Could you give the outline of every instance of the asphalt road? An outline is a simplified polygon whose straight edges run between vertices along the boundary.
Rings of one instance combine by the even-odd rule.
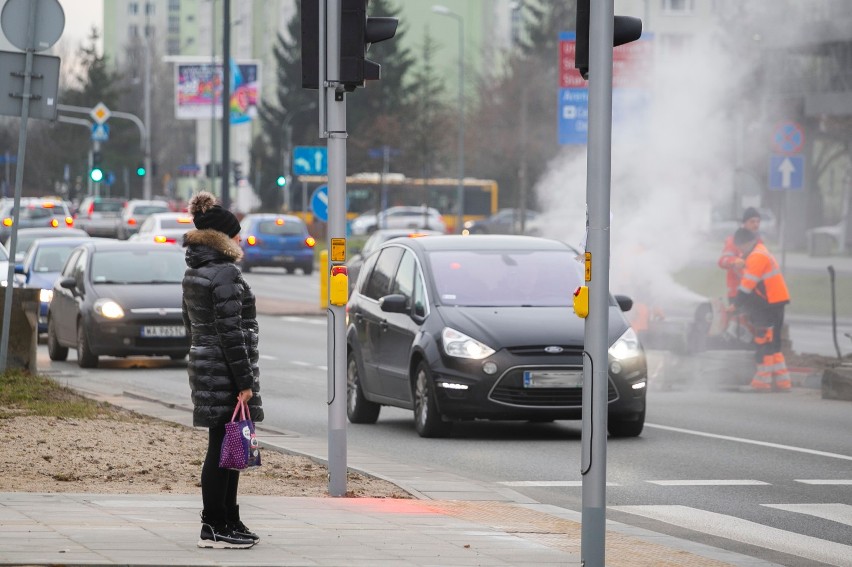
[[[817,390],[797,389],[792,394],[758,395],[720,389],[699,381],[701,389],[650,390],[647,427],[641,438],[612,440],[607,446],[608,518],[699,541],[786,565],[852,565],[852,445],[848,437],[852,424],[849,402],[820,400]],[[478,422],[459,425],[450,439],[421,439],[415,434],[411,412],[384,407],[377,425],[348,425],[347,438],[350,449],[371,453],[400,462],[441,469],[485,482],[502,483],[541,502],[581,510],[580,422],[541,424],[502,422]],[[326,330],[324,317],[260,317],[262,390],[267,419],[264,424],[318,438],[327,436]],[[107,391],[132,390],[177,403],[189,403],[185,365],[164,359],[125,360],[104,358],[99,369],[81,372],[72,353],[66,363],[52,363],[65,381]],[[300,276],[287,276],[282,280],[299,284]]]

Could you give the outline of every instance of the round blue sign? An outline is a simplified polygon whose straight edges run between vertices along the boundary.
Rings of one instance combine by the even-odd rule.
[[[311,197],[310,204],[312,212],[317,219],[327,223],[328,219],[328,185],[321,185],[315,189]]]

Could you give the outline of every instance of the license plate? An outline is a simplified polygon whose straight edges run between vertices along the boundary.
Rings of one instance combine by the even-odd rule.
[[[184,326],[143,326],[141,332],[141,337],[186,337],[186,330]]]
[[[295,257],[291,256],[277,255],[279,256],[275,256],[274,260],[278,262],[293,262]]]
[[[583,371],[525,371],[523,376],[524,388],[573,388],[582,387],[583,383]]]

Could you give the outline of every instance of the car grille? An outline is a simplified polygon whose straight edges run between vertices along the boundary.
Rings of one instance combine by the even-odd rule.
[[[582,407],[582,388],[523,388],[523,372],[531,368],[516,368],[510,370],[501,377],[490,392],[489,397],[492,401],[509,405],[529,407]],[[608,380],[608,403],[618,399],[618,394],[611,380]]]
[[[532,345],[534,346],[511,347],[507,347],[506,350],[513,355],[518,356],[553,356],[557,355],[561,357],[568,357],[569,364],[575,364],[582,365],[582,356],[583,350],[581,346],[555,345]],[[545,350],[554,347],[560,348],[563,350],[556,353]],[[573,362],[574,359],[580,362]]]

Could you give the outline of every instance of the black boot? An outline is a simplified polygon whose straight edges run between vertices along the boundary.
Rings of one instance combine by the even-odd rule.
[[[252,547],[256,541],[237,533],[224,521],[213,518],[203,512],[201,513],[202,522],[202,526],[199,540],[197,544],[199,548],[231,548],[235,549],[248,548]]]
[[[239,510],[239,506],[237,505],[231,510],[229,510],[227,517],[227,526],[237,535],[251,540],[255,543],[260,542],[260,537],[249,529],[240,519]]]

